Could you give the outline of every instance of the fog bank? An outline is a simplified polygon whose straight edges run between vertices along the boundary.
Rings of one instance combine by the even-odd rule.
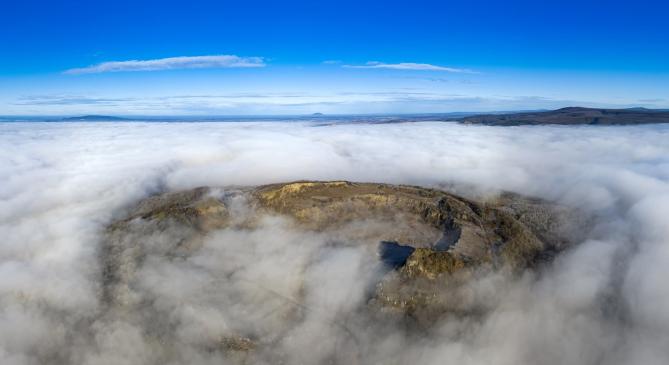
[[[664,282],[669,273],[669,125],[652,125],[632,127],[489,127],[439,123],[317,126],[305,123],[0,123],[0,364],[277,363],[387,363],[538,364],[667,364],[669,360],[669,287]],[[398,322],[382,322],[365,310],[365,289],[374,279],[375,258],[359,246],[332,247],[324,235],[294,231],[282,218],[270,217],[252,231],[220,230],[208,236],[199,252],[181,261],[167,260],[161,253],[180,233],[167,231],[148,240],[156,255],[147,257],[131,292],[152,303],[123,318],[105,310],[101,295],[99,251],[106,225],[123,216],[141,199],[155,193],[205,186],[222,187],[255,185],[305,179],[399,183],[446,188],[470,196],[507,191],[544,198],[586,211],[595,217],[585,240],[556,259],[546,271],[511,278],[496,274],[470,284],[472,304],[484,304],[488,311],[480,318],[448,317],[425,332],[409,330]],[[220,339],[230,332],[259,340],[249,355],[229,354],[207,348],[210,339]],[[151,332],[167,333],[173,352],[165,353],[160,344],[152,343]]]

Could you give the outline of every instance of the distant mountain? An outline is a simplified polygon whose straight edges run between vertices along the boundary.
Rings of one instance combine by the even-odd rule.
[[[576,107],[569,107],[551,111],[529,112],[505,114],[491,114],[467,116],[458,120],[460,122],[466,124],[476,124],[498,126],[537,125],[629,125],[659,123],[669,123],[669,110],[658,110],[642,108],[616,109],[603,109]]]
[[[68,117],[60,119],[60,121],[122,121],[127,120],[129,119],[119,117],[100,115],[86,115],[82,116]]]

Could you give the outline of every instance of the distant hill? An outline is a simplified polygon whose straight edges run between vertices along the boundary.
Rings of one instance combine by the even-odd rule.
[[[60,119],[60,121],[122,121],[127,120],[129,119],[119,117],[100,115],[86,115],[82,116],[68,117]]]
[[[659,123],[669,123],[669,110],[658,110],[642,108],[618,109],[605,109],[574,107],[569,107],[551,111],[529,112],[505,114],[489,114],[468,116],[457,120],[465,124],[476,124],[498,126],[537,125],[629,125]]]

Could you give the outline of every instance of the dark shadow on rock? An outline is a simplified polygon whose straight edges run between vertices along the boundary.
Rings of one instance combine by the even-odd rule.
[[[443,236],[438,240],[432,248],[436,251],[446,251],[452,246],[456,244],[460,238],[462,230],[460,226],[456,225],[452,218],[445,223]]]

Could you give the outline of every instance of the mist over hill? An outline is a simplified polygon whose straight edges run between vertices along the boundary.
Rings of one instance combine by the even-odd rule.
[[[13,152],[0,161],[0,235],[0,362],[8,364],[145,364],[276,363],[438,363],[565,364],[666,364],[669,323],[666,285],[669,190],[669,130],[666,125],[622,126],[525,126],[502,128],[445,123],[353,124],[315,125],[311,122],[181,123],[1,123],[0,150]],[[308,195],[294,195],[301,189],[271,185],[250,196],[238,192],[264,185],[300,180],[350,181],[353,190],[308,190]],[[552,226],[557,219],[539,212],[543,203],[585,214],[577,223]],[[538,242],[562,242],[554,237],[567,237],[562,250],[536,251]],[[404,248],[378,256],[379,239],[392,240]],[[537,252],[536,260],[507,271],[504,264]],[[253,200],[262,198],[264,213],[256,216]],[[377,270],[383,258],[393,258],[391,269]],[[438,250],[456,244],[458,256]],[[411,251],[404,261],[388,255]],[[470,270],[488,262],[492,270]],[[395,184],[410,184],[421,188],[394,188]],[[397,216],[387,207],[401,207]],[[530,227],[548,227],[545,232]]]

